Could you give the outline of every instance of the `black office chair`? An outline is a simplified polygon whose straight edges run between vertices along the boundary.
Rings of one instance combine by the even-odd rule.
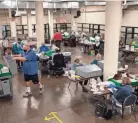
[[[65,66],[64,58],[63,54],[59,53],[59,54],[54,55],[53,60],[53,65],[51,71],[50,69],[51,73],[50,71],[51,74],[56,76],[60,76],[64,74],[64,70],[63,69]]]

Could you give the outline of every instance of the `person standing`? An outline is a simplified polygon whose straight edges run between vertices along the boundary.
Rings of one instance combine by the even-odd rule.
[[[15,55],[18,55],[22,53],[23,51],[21,45],[21,40],[22,39],[18,38],[17,42],[14,44],[12,50]],[[22,67],[22,62],[18,60],[15,62],[17,62],[18,68],[19,69],[23,68]]]
[[[38,76],[38,68],[37,57],[36,53],[32,50],[28,44],[27,43],[23,45],[24,54],[22,55],[17,55],[13,56],[15,60],[19,60],[23,62],[23,67],[24,77],[26,84],[26,91],[24,95],[22,96],[24,97],[28,97],[32,95],[30,86],[30,82],[31,80],[34,84],[38,85],[39,89],[40,87],[40,93],[43,93],[44,89],[44,87],[40,82]]]
[[[55,44],[59,49],[62,41],[62,34],[57,30],[53,37],[53,39],[55,43]]]

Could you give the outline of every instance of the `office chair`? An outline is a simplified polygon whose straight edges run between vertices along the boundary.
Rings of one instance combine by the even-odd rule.
[[[125,108],[130,107],[132,112],[133,112],[133,113],[135,120],[136,121],[137,121],[136,116],[134,111],[134,107],[137,99],[137,96],[133,94],[129,96],[124,100],[124,102],[122,104],[117,101],[114,99],[113,98],[114,103],[111,105],[115,106],[115,110],[116,108],[120,108],[121,109],[121,113],[120,111],[121,115],[122,119],[124,116],[124,112]]]
[[[63,67],[65,67],[64,57],[63,54],[57,53],[59,54],[54,55],[53,60],[53,64],[52,68],[51,72],[52,70],[52,75],[59,76],[63,75],[64,73]]]

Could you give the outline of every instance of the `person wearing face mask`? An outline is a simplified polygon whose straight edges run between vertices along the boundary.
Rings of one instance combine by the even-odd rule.
[[[13,57],[15,60],[19,60],[23,62],[23,67],[24,77],[26,84],[26,91],[24,95],[22,96],[24,97],[28,97],[32,95],[30,86],[30,82],[31,80],[34,84],[38,85],[39,89],[40,87],[40,93],[41,93],[44,91],[44,87],[40,82],[38,78],[38,67],[37,56],[35,52],[30,48],[30,47],[26,42],[26,45],[25,43],[23,47],[24,53],[24,55],[17,55]]]

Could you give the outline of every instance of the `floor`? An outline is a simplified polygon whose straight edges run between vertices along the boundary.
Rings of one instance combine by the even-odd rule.
[[[108,121],[105,120],[100,118],[95,117],[94,112],[94,107],[91,102],[90,97],[91,99],[91,93],[83,93],[80,86],[76,91],[75,85],[76,84],[72,83],[70,89],[68,89],[68,79],[64,77],[62,78],[53,78],[55,77],[48,78],[46,74],[41,76],[41,81],[45,86],[45,90],[43,94],[44,95],[39,95],[39,91],[37,87],[33,85],[32,84],[32,88],[33,96],[29,98],[23,98],[22,96],[24,92],[25,89],[24,84],[23,74],[22,73],[18,73],[13,79],[13,84],[14,96],[12,100],[5,98],[0,99],[0,123],[53,123],[124,123],[133,123],[135,122],[133,116],[126,116],[123,121],[119,116],[117,116]],[[92,60],[92,56],[84,55],[81,53],[81,48],[67,48],[63,50],[72,51],[72,58],[74,59],[80,57],[83,62],[88,63]],[[48,121],[45,120],[45,117],[51,118],[54,115],[48,115],[52,112],[57,112],[57,114],[56,114],[60,120],[59,122],[57,119],[52,119]],[[138,69],[130,67],[132,71],[135,69],[135,71]]]

